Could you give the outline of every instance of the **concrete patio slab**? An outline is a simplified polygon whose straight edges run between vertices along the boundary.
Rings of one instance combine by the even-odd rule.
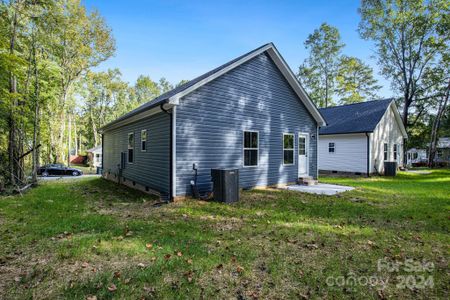
[[[347,191],[353,190],[355,188],[353,187],[336,185],[319,183],[320,184],[310,186],[302,185],[292,185],[285,187],[285,189],[290,190],[309,193],[325,195],[333,195]]]

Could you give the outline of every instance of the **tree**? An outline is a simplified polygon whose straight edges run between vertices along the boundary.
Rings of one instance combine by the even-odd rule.
[[[415,108],[415,113],[419,114],[421,109],[425,109],[426,105],[421,105],[421,101],[428,100],[419,98],[419,91],[427,88],[423,84],[424,71],[433,64],[449,38],[448,34],[439,34],[440,27],[448,17],[449,11],[449,2],[445,0],[435,0],[431,1],[421,0],[363,0],[360,9],[361,21],[359,25],[359,31],[362,38],[374,41],[378,58],[378,63],[382,69],[382,74],[392,81],[392,87],[402,95],[402,103],[403,109],[402,118],[404,126],[408,129],[411,124],[409,120],[411,109]]]
[[[135,94],[138,104],[141,104],[149,101],[155,98],[161,94],[160,88],[159,88],[158,84],[159,83],[153,82],[149,76],[140,75],[137,80],[134,86],[134,90]]]
[[[85,7],[80,4],[80,0],[66,0],[58,8],[54,15],[55,21],[49,29],[55,33],[54,46],[53,54],[61,70],[60,95],[60,101],[59,106],[60,110],[58,119],[59,125],[59,129],[58,138],[52,142],[56,142],[60,150],[56,152],[55,160],[59,160],[64,152],[60,145],[63,145],[67,107],[66,102],[69,90],[73,84],[80,76],[84,72],[104,61],[113,55],[115,51],[115,42],[111,34],[111,30],[96,10],[88,14]]]
[[[367,99],[376,97],[376,93],[382,86],[377,85],[377,81],[373,76],[373,69],[369,66],[363,63],[360,59],[353,57],[343,56],[339,62],[336,78],[336,94],[340,96],[340,103],[345,104],[361,102]]]
[[[159,86],[161,94],[169,91],[173,89],[173,85],[168,81],[167,80],[166,78],[162,77],[159,81]]]
[[[341,41],[340,35],[338,29],[323,22],[323,24],[311,34],[310,34],[304,44],[305,48],[309,51],[309,56],[299,68],[298,77],[301,83],[305,86],[313,101],[320,107],[326,107],[332,103],[332,99],[335,82],[335,77],[337,72],[341,50],[345,46]]]

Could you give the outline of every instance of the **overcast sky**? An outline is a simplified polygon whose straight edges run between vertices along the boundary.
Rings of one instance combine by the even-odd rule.
[[[117,50],[115,56],[100,66],[100,70],[117,67],[121,70],[124,80],[133,83],[140,74],[149,75],[154,81],[164,76],[171,82],[175,83],[183,79],[191,79],[265,43],[273,42],[295,73],[307,55],[303,43],[309,34],[324,21],[339,29],[343,41],[346,45],[342,53],[360,58],[373,67],[383,89],[378,93],[381,98],[392,96],[389,83],[380,75],[375,61],[373,44],[360,38],[357,29],[360,18],[357,11],[360,1],[353,0],[325,1],[321,0],[307,1],[255,1],[251,0],[229,1],[176,1],[166,0],[162,1],[126,0],[83,0],[89,9],[98,9],[112,29],[117,45]]]

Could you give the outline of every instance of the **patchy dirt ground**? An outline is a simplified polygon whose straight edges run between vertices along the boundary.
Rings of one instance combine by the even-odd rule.
[[[448,214],[450,177],[444,172],[425,178],[415,174],[401,176],[393,180],[378,179],[330,178],[358,187],[355,191],[337,196],[319,196],[286,191],[251,191],[242,193],[242,201],[233,205],[196,201],[157,206],[158,200],[100,179],[86,179],[73,182],[49,182],[21,197],[0,197],[0,299],[38,299],[61,298],[69,299],[156,298],[168,299],[191,298],[264,299],[294,298],[299,299],[332,298],[445,298],[448,294]],[[431,262],[434,268],[426,271],[416,272],[378,270],[379,258],[395,263],[410,260],[416,263]],[[374,275],[382,284],[337,284],[336,279],[362,278]],[[420,276],[433,279],[433,285],[419,285]],[[402,276],[407,276],[414,285],[400,286]]]

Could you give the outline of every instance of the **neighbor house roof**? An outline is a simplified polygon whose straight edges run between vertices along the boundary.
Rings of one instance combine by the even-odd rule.
[[[96,146],[90,149],[86,150],[86,152],[96,153],[97,152],[102,152],[102,145],[97,145],[99,146]]]
[[[319,125],[324,126],[326,125],[324,118],[321,115],[319,111],[302,87],[292,71],[281,56],[273,43],[268,43],[234,59],[196,78],[165,93],[150,101],[127,113],[102,128],[104,130],[111,126],[150,109],[167,103],[177,105],[180,98],[195,90],[205,84],[230,71],[240,65],[262,53],[267,52],[303,103]]]
[[[327,122],[327,127],[320,128],[319,134],[324,135],[358,133],[366,133],[373,132],[388,108],[392,105],[396,106],[392,99],[383,99],[351,104],[320,109],[320,112]],[[398,123],[400,117],[395,106],[394,113],[396,113],[397,121]],[[403,125],[400,119],[400,126],[403,134],[406,135]]]

